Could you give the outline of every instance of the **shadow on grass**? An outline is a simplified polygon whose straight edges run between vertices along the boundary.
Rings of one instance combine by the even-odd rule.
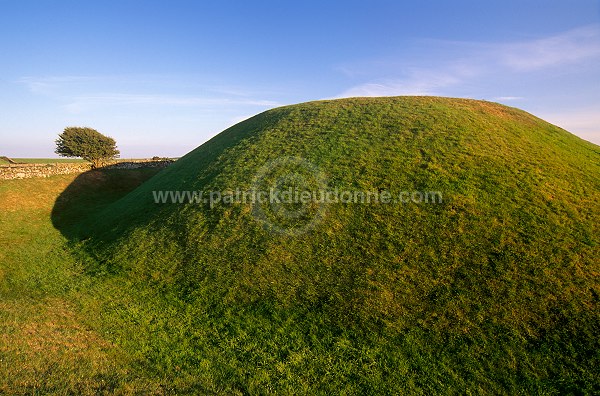
[[[87,233],[81,224],[86,224],[85,220],[101,211],[111,204],[117,201],[159,172],[161,168],[150,168],[127,169],[98,169],[85,172],[78,176],[57,198],[51,213],[51,220],[54,227],[58,230],[71,242],[77,242]]]

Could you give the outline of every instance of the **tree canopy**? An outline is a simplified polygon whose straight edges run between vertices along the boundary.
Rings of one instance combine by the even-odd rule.
[[[119,156],[119,150],[117,149],[116,142],[113,138],[106,136],[91,128],[85,127],[66,127],[56,141],[56,148],[55,153],[64,157],[80,157],[91,162],[93,167],[96,168],[108,161]]]

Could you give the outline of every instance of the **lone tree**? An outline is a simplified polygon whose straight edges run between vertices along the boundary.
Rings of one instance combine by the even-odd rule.
[[[91,128],[83,127],[67,127],[56,141],[56,148],[55,153],[64,157],[80,157],[92,163],[92,167],[96,168],[108,161],[119,156],[119,151],[116,146],[116,142],[113,138],[106,136]]]

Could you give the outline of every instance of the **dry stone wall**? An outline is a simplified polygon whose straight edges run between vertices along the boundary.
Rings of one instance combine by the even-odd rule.
[[[48,177],[56,175],[76,173],[82,173],[91,170],[91,164],[87,163],[52,163],[50,164],[18,164],[0,165],[0,178],[5,180],[41,177]],[[130,161],[122,161],[107,165],[102,169],[133,169],[147,167],[165,167],[175,161],[171,160],[132,160]]]

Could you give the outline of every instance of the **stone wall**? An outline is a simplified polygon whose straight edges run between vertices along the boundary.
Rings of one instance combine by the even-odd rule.
[[[0,179],[8,180],[11,179],[18,179],[40,177],[48,177],[56,175],[76,173],[82,173],[91,170],[91,164],[87,163],[52,163],[50,164],[18,164],[0,165]],[[146,167],[166,167],[175,160],[129,160],[127,161],[121,161],[110,164],[101,169],[134,169]]]
[[[159,160],[132,160],[115,162],[115,163],[104,166],[103,169],[131,169],[157,167],[163,168],[176,161],[175,160],[167,159],[163,159]]]

